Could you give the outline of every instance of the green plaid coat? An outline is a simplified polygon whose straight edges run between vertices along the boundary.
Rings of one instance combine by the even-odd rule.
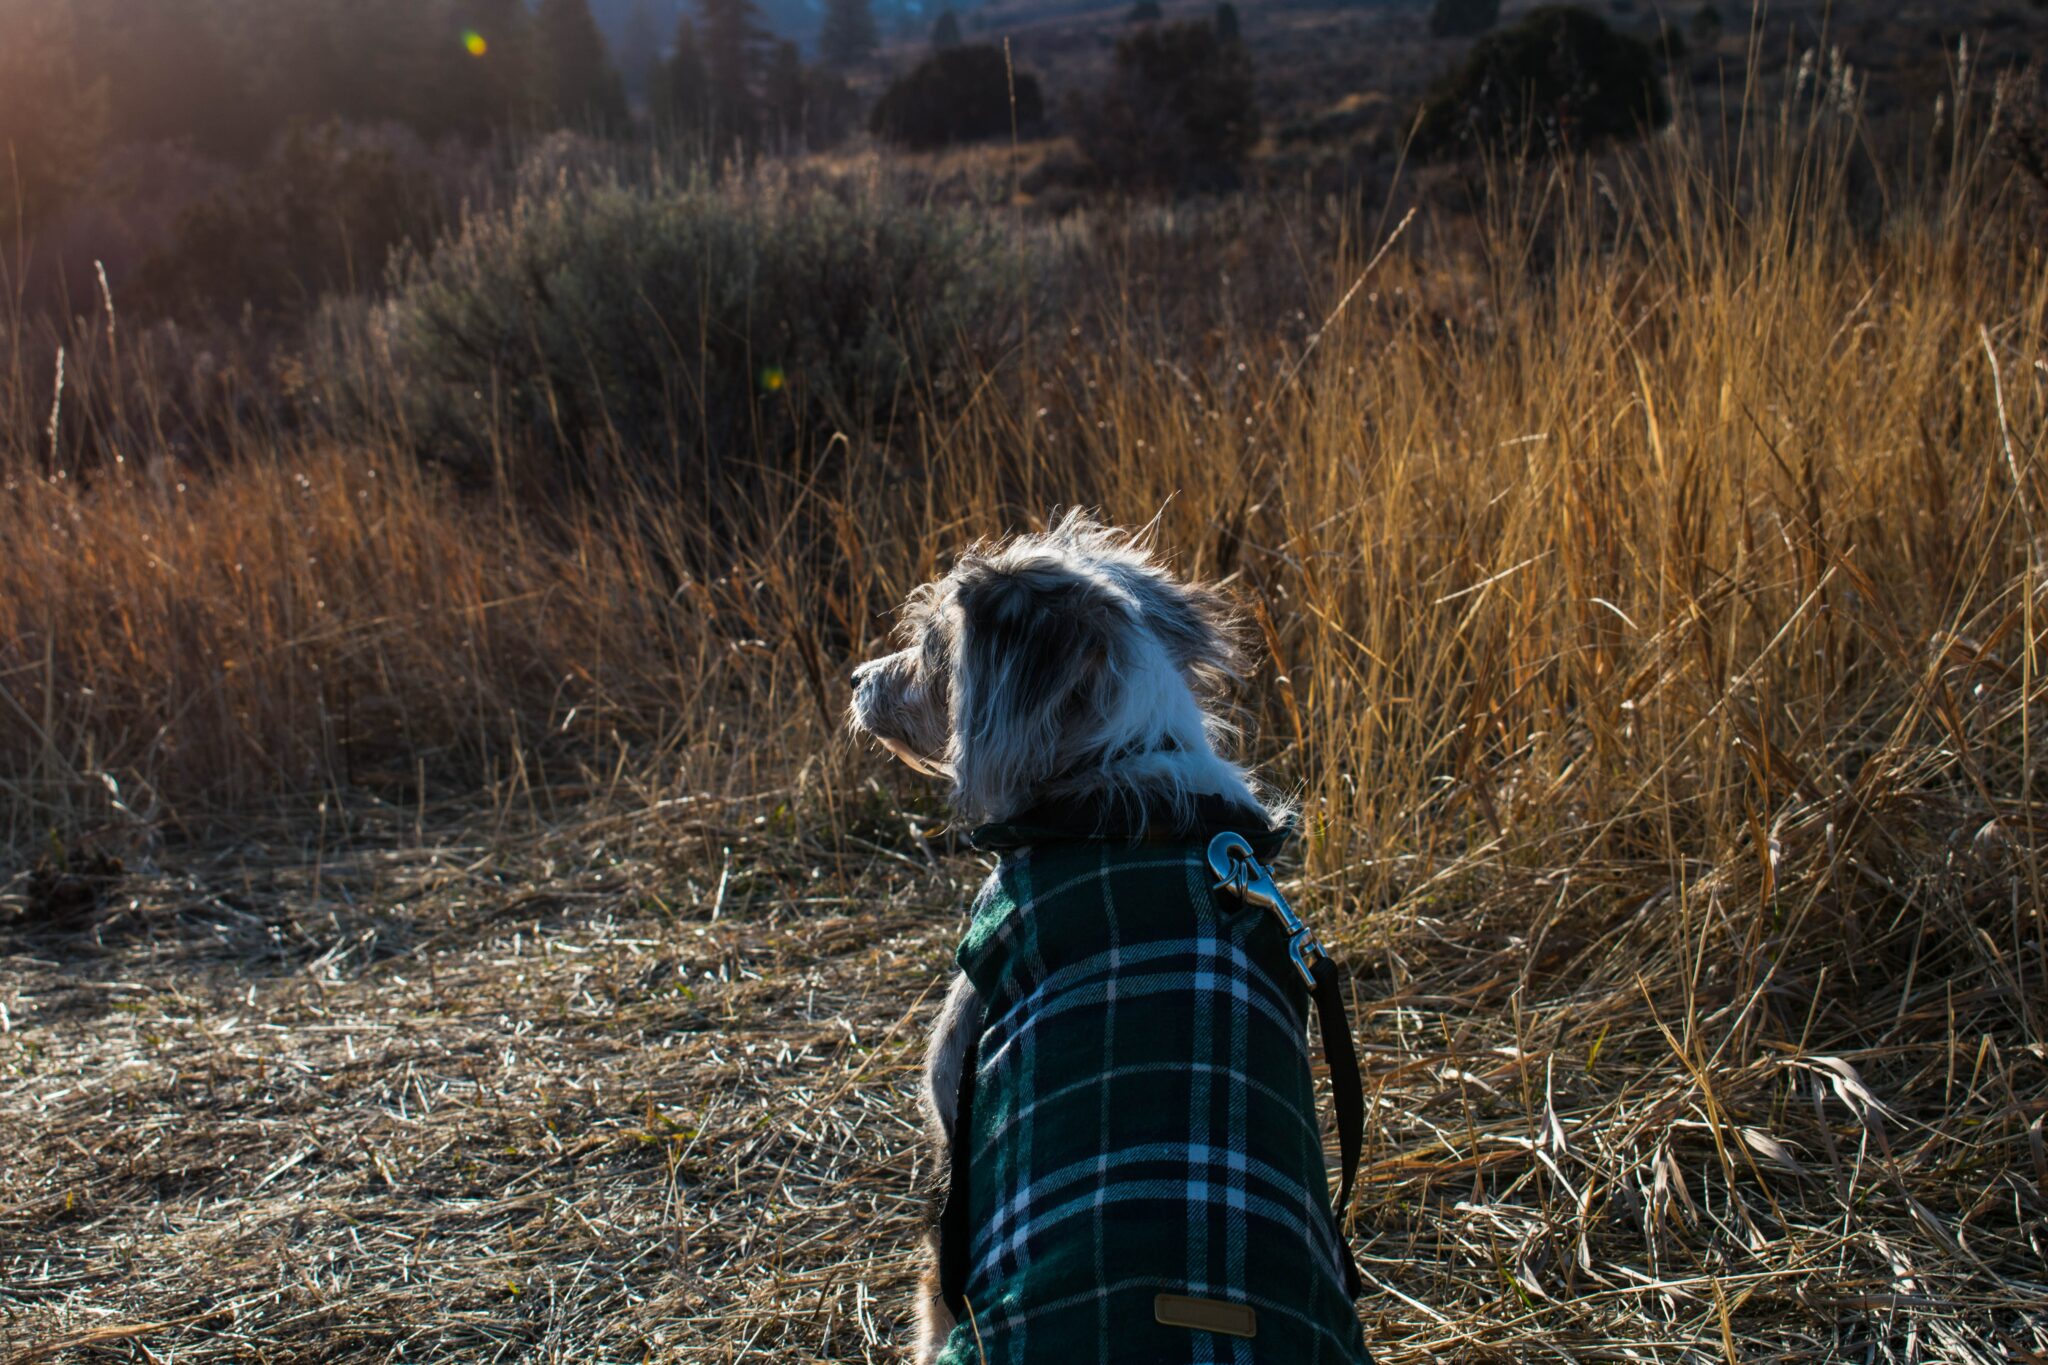
[[[1018,832],[979,895],[958,959],[984,1003],[968,1169],[968,1306],[939,1359],[945,1365],[1198,1365],[1359,1365],[1369,1359],[1344,1283],[1306,1050],[1308,999],[1275,916],[1213,892],[1204,854],[1213,826],[1166,844]],[[1255,1335],[1248,1338],[1156,1322],[1154,1299],[1160,1293],[1229,1301],[1256,1311]],[[1265,857],[1285,835],[1240,827]]]

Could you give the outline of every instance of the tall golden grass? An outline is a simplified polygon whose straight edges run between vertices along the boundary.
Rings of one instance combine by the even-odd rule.
[[[152,442],[150,376],[125,373],[115,307],[72,330],[63,385],[20,364],[26,323],[16,318],[0,513],[0,734],[13,839],[130,812],[193,829],[270,804],[507,776],[548,753],[575,753],[594,773],[723,740],[727,780],[849,783],[874,771],[835,735],[846,664],[874,645],[890,605],[962,543],[1085,501],[1126,522],[1153,518],[1191,573],[1232,575],[1268,641],[1273,668],[1259,679],[1253,756],[1301,796],[1345,909],[1365,910],[1465,869],[1581,869],[1566,900],[1597,896],[1607,868],[1712,869],[1722,892],[1782,905],[1788,887],[1997,823],[2013,847],[2031,847],[2032,593],[2044,419],[2044,240],[1998,184],[1976,120],[1879,185],[1859,184],[1855,120],[1824,90],[1720,140],[1683,128],[1637,158],[1596,167],[1497,169],[1481,188],[1477,225],[1421,218],[1389,245],[1383,223],[1322,264],[1309,340],[1250,330],[1177,340],[1130,310],[1104,309],[1105,345],[1028,347],[960,409],[912,413],[899,430],[895,472],[822,483],[798,473],[709,548],[701,508],[640,494],[537,519],[530,506],[449,488],[389,442],[240,435],[203,466]],[[97,403],[105,459],[89,478],[70,471],[48,414],[58,402]],[[789,537],[830,535],[829,574]]]

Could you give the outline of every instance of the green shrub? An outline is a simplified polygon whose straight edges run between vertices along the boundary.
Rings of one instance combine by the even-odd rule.
[[[915,149],[930,149],[954,143],[1008,136],[1012,132],[1011,67],[1002,50],[987,43],[936,48],[908,74],[892,82],[872,111],[869,128],[879,137]],[[1032,127],[1043,118],[1042,99],[1036,78],[1020,69],[1014,73],[1016,126]]]
[[[1206,23],[1184,22],[1143,28],[1118,39],[1114,68],[1107,87],[1092,98],[1077,98],[1072,105],[1075,142],[1104,178],[1116,184],[1153,188],[1212,189],[1234,184],[1237,166],[1257,142],[1260,120],[1254,97],[1252,64],[1241,42],[1220,40],[1215,29]]]
[[[834,427],[859,437],[880,427],[914,382],[921,397],[941,404],[1002,340],[1015,275],[989,235],[954,212],[817,189],[802,191],[692,184],[632,188],[607,179],[584,185],[566,178],[521,194],[502,212],[474,216],[432,254],[402,257],[375,329],[401,387],[398,405],[421,452],[476,476],[491,474],[506,455],[524,459],[542,487],[590,487],[613,475],[724,497]]]
[[[1650,46],[1618,32],[1585,9],[1549,5],[1530,12],[1517,25],[1483,37],[1458,69],[1437,84],[1424,100],[1416,137],[1417,149],[1425,155],[1449,155],[1483,146],[1520,154],[1580,150],[1666,124],[1672,114]]]
[[[1501,0],[1435,0],[1429,20],[1431,35],[1441,38],[1477,36],[1491,29],[1498,20]]]

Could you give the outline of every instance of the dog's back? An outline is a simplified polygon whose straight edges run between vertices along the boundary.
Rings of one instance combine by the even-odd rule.
[[[945,1362],[1149,1362],[1359,1362],[1368,1358],[1341,1271],[1305,1045],[1307,1000],[1278,922],[1265,911],[1214,895],[1200,844],[1071,840],[1011,851],[984,889],[959,957],[984,1006],[967,1152],[965,1319],[939,1358]],[[1220,1302],[1226,1327],[1252,1336],[1159,1322],[1159,1295]]]

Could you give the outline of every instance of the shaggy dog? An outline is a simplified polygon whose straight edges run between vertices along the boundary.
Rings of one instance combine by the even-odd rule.
[[[919,1298],[918,1362],[1019,1362],[1363,1361],[1349,1257],[1331,1215],[1306,1051],[1306,990],[1287,963],[1284,932],[1242,889],[1221,898],[1202,851],[1219,830],[1247,835],[1262,857],[1285,836],[1285,818],[1217,747],[1232,729],[1218,708],[1245,668],[1235,620],[1217,590],[1177,580],[1136,538],[1071,513],[1049,532],[976,547],[905,606],[902,650],[857,669],[850,723],[921,772],[950,779],[952,809],[978,847],[1001,850],[929,1043],[923,1100],[934,1143],[954,1181]]]

